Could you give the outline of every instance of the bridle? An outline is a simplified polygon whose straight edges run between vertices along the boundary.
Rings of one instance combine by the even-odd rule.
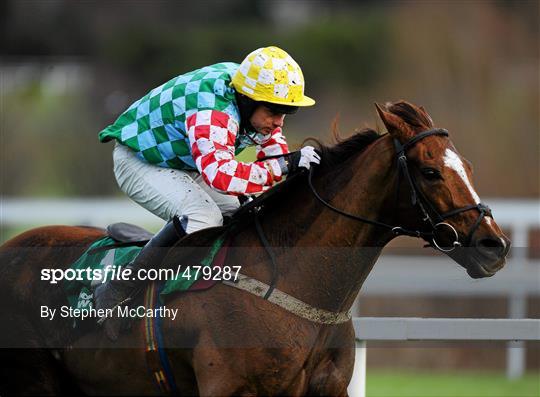
[[[422,221],[429,223],[431,231],[411,230],[401,226],[393,225],[349,213],[334,207],[320,196],[313,185],[313,175],[316,165],[311,167],[308,174],[308,184],[313,194],[323,205],[342,216],[378,227],[389,229],[396,236],[404,235],[423,239],[432,247],[447,254],[462,246],[469,247],[473,236],[485,216],[493,217],[488,206],[482,203],[469,205],[440,214],[434,207],[419,188],[414,176],[409,172],[409,162],[406,152],[418,142],[427,137],[436,135],[448,137],[448,131],[444,129],[431,129],[418,134],[403,144],[394,139],[398,170],[398,178],[396,190],[396,211],[399,197],[399,189],[401,185],[401,178],[406,178],[411,194],[411,205],[419,209],[423,216]],[[259,217],[259,212],[262,207],[258,206],[250,210],[254,215],[256,230],[262,244],[270,258],[272,265],[272,275],[270,286],[263,298],[268,299],[274,290],[278,277],[276,257],[271,248],[270,244],[266,238]],[[459,235],[455,228],[444,220],[473,209],[478,211],[479,215],[469,232],[463,244],[459,241]],[[446,248],[436,242],[436,231],[447,227],[453,234],[452,248]]]
[[[308,177],[308,184],[315,197],[325,206],[343,216],[365,223],[391,230],[395,236],[404,235],[424,239],[434,248],[447,254],[459,247],[470,246],[473,236],[485,216],[492,217],[490,208],[482,203],[468,205],[440,214],[419,188],[416,180],[409,170],[409,161],[407,157],[407,151],[417,143],[427,137],[436,135],[448,137],[448,131],[444,129],[431,129],[418,134],[403,144],[394,138],[398,170],[398,177],[396,199],[396,208],[399,194],[400,179],[405,178],[410,189],[411,199],[411,205],[419,209],[423,216],[421,221],[429,223],[431,230],[427,232],[418,230],[410,230],[401,226],[392,225],[345,212],[333,206],[322,198],[313,187],[312,179],[315,167],[311,167]],[[479,215],[474,224],[470,229],[463,244],[459,240],[459,235],[455,228],[445,221],[449,218],[470,210],[477,210]],[[436,232],[448,228],[453,235],[452,247],[446,248],[436,242]]]

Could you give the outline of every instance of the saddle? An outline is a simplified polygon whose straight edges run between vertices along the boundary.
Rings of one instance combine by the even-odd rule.
[[[116,241],[120,243],[131,243],[138,246],[138,243],[145,243],[152,238],[153,234],[143,228],[139,226],[122,222],[121,222],[108,225],[106,229],[107,235],[112,238]]]

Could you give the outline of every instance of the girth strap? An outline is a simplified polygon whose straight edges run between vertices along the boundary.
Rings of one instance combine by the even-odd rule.
[[[179,395],[174,375],[171,368],[163,342],[163,337],[161,329],[161,317],[155,317],[146,316],[142,323],[146,346],[145,353],[148,368],[152,378],[160,393],[164,395]],[[159,305],[159,296],[160,289],[155,281],[150,284],[146,290],[145,299],[145,307],[153,309],[157,305]]]

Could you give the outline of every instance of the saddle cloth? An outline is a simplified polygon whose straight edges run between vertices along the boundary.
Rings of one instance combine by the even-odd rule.
[[[136,258],[143,247],[135,245],[140,243],[139,237],[146,238],[152,234],[145,232],[149,234],[133,234],[138,237],[127,242],[117,240],[108,235],[99,239],[92,243],[81,257],[69,267],[77,274],[76,279],[64,280],[63,285],[71,309],[90,310],[93,306],[93,290],[102,282],[105,271],[109,268],[123,268]],[[202,279],[203,271],[196,271],[191,267],[184,267],[180,266],[179,270],[175,269],[160,282],[164,283],[159,297],[163,298],[169,294],[176,292],[207,289],[213,286],[218,281]],[[226,235],[223,234],[214,240],[212,245],[205,249],[205,255],[199,263],[200,266],[217,266],[222,267],[226,257]],[[129,224],[128,229],[134,231],[139,227]],[[113,228],[119,229],[126,228],[127,223]],[[78,323],[74,321],[73,328],[78,327]],[[130,246],[123,244],[129,242]],[[193,267],[193,262],[189,263]]]

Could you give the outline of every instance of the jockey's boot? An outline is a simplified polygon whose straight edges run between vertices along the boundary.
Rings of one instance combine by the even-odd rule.
[[[127,280],[121,280],[113,279],[97,287],[94,292],[94,300],[96,310],[103,309],[113,309],[113,317],[102,317],[98,320],[98,324],[104,324],[106,335],[113,341],[117,339],[120,332],[122,323],[121,318],[116,315],[116,311],[117,307],[128,303],[143,288],[147,281],[138,279],[137,274],[139,269],[145,269],[156,268],[160,265],[168,251],[166,248],[171,246],[177,241],[186,235],[187,218],[183,217],[181,220],[177,218],[167,222],[163,228],[151,238],[132,262],[124,268],[131,269],[131,279]]]

